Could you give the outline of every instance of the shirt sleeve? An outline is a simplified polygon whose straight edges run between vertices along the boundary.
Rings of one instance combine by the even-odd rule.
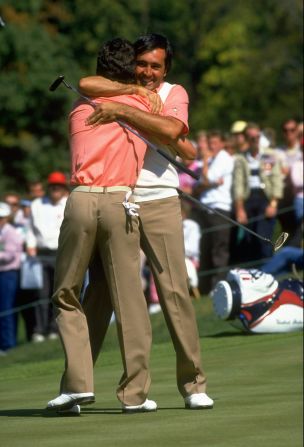
[[[188,95],[186,91],[183,87],[179,85],[175,85],[171,90],[167,98],[164,103],[163,115],[166,116],[175,118],[181,121],[184,125],[183,133],[184,135],[188,134],[189,130],[188,121],[188,112],[189,100]]]

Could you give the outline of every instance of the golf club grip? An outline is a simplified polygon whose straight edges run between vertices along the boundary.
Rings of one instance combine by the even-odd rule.
[[[181,163],[160,148],[154,144],[152,143],[140,134],[134,129],[128,126],[125,122],[118,120],[117,119],[117,123],[118,123],[123,127],[130,131],[130,132],[134,134],[147,144],[149,147],[157,152],[178,168],[192,177],[196,180],[199,180],[200,177],[195,173],[186,167]]]

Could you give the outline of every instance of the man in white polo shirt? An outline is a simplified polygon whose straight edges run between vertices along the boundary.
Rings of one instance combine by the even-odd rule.
[[[134,193],[134,199],[140,206],[139,212],[140,220],[141,246],[150,262],[160,301],[176,353],[176,363],[177,385],[188,409],[213,408],[213,401],[206,393],[206,378],[201,366],[200,346],[195,314],[188,289],[184,249],[183,231],[180,202],[176,189],[179,185],[178,175],[173,165],[149,148],[146,153],[143,167],[140,173]],[[109,121],[122,120],[164,142],[165,133],[169,134],[173,140],[188,133],[188,95],[182,87],[164,82],[164,78],[170,69],[172,54],[171,45],[165,37],[157,34],[151,34],[140,38],[135,42],[136,62],[135,74],[138,82],[150,92],[158,92],[164,104],[162,115],[155,115],[113,102],[104,104],[96,110],[88,121],[89,124],[102,124]],[[89,324],[93,361],[97,359],[111,314],[105,315],[109,310],[105,303],[106,295],[103,290],[93,287],[88,290],[83,303]],[[82,80],[79,86],[86,95],[114,96],[123,93],[130,93],[130,87],[96,77]],[[176,152],[168,147],[163,148],[172,155],[178,154],[185,158],[193,158],[192,150],[185,141],[185,146],[181,148],[175,147]],[[96,313],[96,302],[100,303],[100,313]]]
[[[204,151],[203,156],[203,163],[201,176],[201,180],[195,189],[195,193],[199,195],[201,203],[230,217],[231,213],[232,203],[231,186],[232,188],[232,176],[234,164],[233,158],[224,148],[224,144],[223,137],[220,131],[213,131],[208,133],[209,150]],[[195,212],[202,231],[200,247],[200,289],[201,293],[209,293],[212,288],[219,280],[224,279],[225,275],[225,271],[219,271],[209,275],[204,275],[208,270],[221,269],[227,266],[229,257],[230,225],[225,223],[223,218],[214,213],[204,210],[196,210]],[[218,231],[213,230],[217,225],[221,227]]]

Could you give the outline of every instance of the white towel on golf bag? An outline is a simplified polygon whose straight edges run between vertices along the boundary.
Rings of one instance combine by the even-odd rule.
[[[233,269],[228,272],[227,277],[227,281],[235,281],[239,286],[241,291],[242,301],[243,304],[253,302],[264,297],[273,293],[278,287],[278,281],[270,274],[265,273],[256,269],[251,269],[247,270],[243,269]]]

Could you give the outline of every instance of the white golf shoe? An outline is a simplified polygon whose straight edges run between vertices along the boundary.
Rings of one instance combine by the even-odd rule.
[[[140,405],[132,406],[122,404],[122,411],[125,413],[135,413],[148,412],[152,412],[157,410],[157,405],[155,401],[146,399],[144,403]]]
[[[80,405],[74,405],[74,406],[68,409],[62,410],[57,410],[57,413],[61,416],[80,416],[81,410],[81,409]]]
[[[46,409],[49,410],[64,410],[72,408],[75,405],[80,404],[84,405],[86,404],[90,404],[95,402],[95,397],[93,393],[63,393],[56,398],[48,402]]]
[[[213,408],[214,402],[206,393],[195,393],[191,395],[184,398],[185,404],[185,408],[190,409],[209,409]]]

